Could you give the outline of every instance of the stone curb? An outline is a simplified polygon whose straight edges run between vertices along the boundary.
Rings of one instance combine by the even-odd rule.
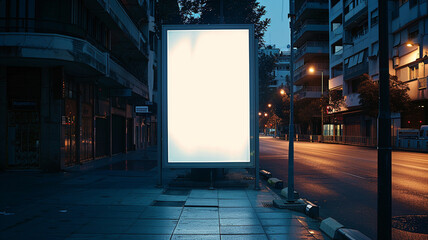
[[[341,224],[334,219],[330,217],[321,221],[320,230],[324,232],[326,235],[335,240],[372,240],[366,236],[362,233],[357,230],[353,229],[345,228],[345,226]]]

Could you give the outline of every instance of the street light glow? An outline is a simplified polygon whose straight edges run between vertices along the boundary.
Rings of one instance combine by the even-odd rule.
[[[413,45],[413,44],[409,42],[409,43],[406,44],[407,47],[412,47]]]
[[[263,114],[260,112],[257,114],[260,116]]]
[[[285,90],[283,89],[281,89],[280,92],[281,95],[284,95],[285,94]]]
[[[314,67],[310,67],[309,70],[310,73],[314,73],[315,71]]]
[[[269,115],[266,113],[263,115],[266,117]]]
[[[272,104],[268,104],[268,107],[271,108],[272,106]]]

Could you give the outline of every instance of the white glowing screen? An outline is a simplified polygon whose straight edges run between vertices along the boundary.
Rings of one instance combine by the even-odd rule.
[[[167,30],[167,109],[168,163],[208,163],[231,162],[250,162],[250,70],[249,47],[249,29],[230,29],[226,30]]]

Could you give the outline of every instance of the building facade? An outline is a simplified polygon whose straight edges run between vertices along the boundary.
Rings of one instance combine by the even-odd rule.
[[[0,131],[6,133],[0,140],[0,169],[36,168],[50,171],[54,171],[95,159],[141,148],[154,141],[151,126],[155,126],[155,119],[149,114],[137,114],[134,106],[151,105],[156,66],[154,50],[150,44],[155,36],[153,28],[154,1],[120,0],[65,0],[61,1],[45,0],[23,0],[17,1],[1,0],[0,7]]]
[[[329,76],[329,24],[328,20],[329,10],[329,1],[325,0],[295,0],[295,13],[294,36],[294,65],[294,84],[296,87],[296,95],[298,99],[303,99],[307,98],[316,99],[321,97],[321,91],[326,95]],[[319,114],[313,117],[313,121],[314,125],[308,128],[312,129],[312,134],[321,134],[321,129],[320,125],[321,117],[321,109]]]
[[[288,51],[281,51],[277,57],[277,62],[274,70],[274,74],[275,78],[269,86],[270,87],[276,89],[283,89],[288,91],[289,87],[290,75],[290,52]]]
[[[329,92],[335,91],[343,96],[344,104],[340,108],[330,111],[328,123],[324,127],[324,136],[339,136],[341,140],[346,142],[369,145],[376,145],[377,121],[375,117],[371,117],[364,114],[359,102],[358,87],[366,73],[373,81],[379,81],[378,51],[379,53],[378,34],[379,27],[378,20],[378,2],[363,0],[332,0],[329,5],[330,67]],[[403,113],[392,113],[392,136],[396,134],[396,129],[411,126],[408,122],[417,128],[427,122],[425,106],[426,102],[426,85],[427,77],[424,54],[427,48],[427,0],[415,0],[413,1],[392,1],[389,6],[391,10],[389,16],[391,25],[387,26],[390,30],[390,75],[395,76],[400,80],[408,84],[410,89],[409,95],[413,103],[420,110],[412,109]]]

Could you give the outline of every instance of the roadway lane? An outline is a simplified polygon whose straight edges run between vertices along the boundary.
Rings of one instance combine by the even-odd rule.
[[[372,238],[376,240],[377,178],[377,150],[370,148],[333,144],[301,142],[295,142],[295,188],[302,197],[319,204],[321,217],[325,218],[331,216],[348,227],[355,228]],[[393,189],[392,196],[393,200],[392,211],[393,216],[416,214],[428,215],[428,154],[424,153],[403,152],[393,151],[392,156],[392,181]],[[271,171],[273,175],[284,179],[286,185],[287,175],[288,141],[260,136],[260,162],[261,168]]]

